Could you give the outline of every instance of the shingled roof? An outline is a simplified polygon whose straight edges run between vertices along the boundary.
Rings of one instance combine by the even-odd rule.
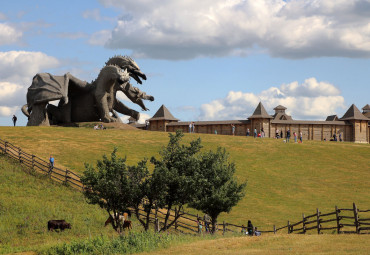
[[[326,121],[338,121],[339,119],[337,115],[329,115],[331,116],[327,116]]]
[[[369,104],[365,105],[362,109],[364,111],[369,111],[370,109],[370,105]]]
[[[162,105],[154,115],[153,117],[148,120],[171,120],[178,121],[178,119],[174,117],[164,105]]]
[[[368,118],[361,113],[357,107],[353,104],[350,107],[340,120],[369,120],[369,118]]]
[[[270,118],[272,119],[273,117],[267,113],[267,112],[261,102],[260,102],[256,108],[253,114],[251,115],[253,116],[248,117],[248,119],[257,118]]]
[[[277,106],[272,110],[286,110],[287,108],[281,105],[279,105]]]

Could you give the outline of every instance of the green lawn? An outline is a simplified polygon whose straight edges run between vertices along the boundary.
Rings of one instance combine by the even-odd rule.
[[[301,221],[302,213],[313,214],[318,207],[322,213],[333,212],[335,205],[344,208],[351,208],[354,201],[360,209],[370,209],[370,144],[364,144],[306,141],[302,144],[285,143],[281,140],[198,134],[185,134],[184,143],[200,137],[205,150],[214,150],[219,146],[225,147],[230,154],[230,159],[236,163],[237,169],[236,175],[240,181],[247,181],[246,196],[230,213],[221,215],[220,220],[244,225],[249,219],[262,230],[271,230],[274,223],[278,226],[286,225],[287,221]],[[0,127],[0,139],[6,140],[21,148],[25,151],[46,159],[51,152],[56,158],[56,166],[66,168],[78,173],[82,173],[85,162],[95,164],[96,160],[101,158],[102,154],[110,154],[115,146],[118,147],[118,155],[127,156],[128,163],[133,164],[145,157],[158,156],[158,150],[168,142],[168,134],[163,132],[154,132],[135,130],[97,130],[82,128],[41,127]],[[75,192],[66,193],[66,199],[72,195],[77,196]],[[75,217],[72,213],[68,217]],[[81,204],[84,204],[80,195]]]
[[[68,242],[77,238],[85,238],[102,234],[107,235],[111,235],[116,234],[109,228],[104,228],[104,222],[108,215],[98,207],[88,205],[84,200],[82,194],[62,185],[56,184],[43,177],[26,173],[19,167],[2,156],[0,156],[0,178],[1,182],[0,189],[0,253],[4,253],[34,249],[63,242]],[[47,222],[51,219],[64,219],[72,225],[72,229],[68,229],[60,233],[47,231]]]

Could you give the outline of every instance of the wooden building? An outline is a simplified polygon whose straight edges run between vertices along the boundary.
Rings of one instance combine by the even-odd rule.
[[[275,138],[277,133],[284,138],[289,129],[292,137],[294,131],[299,135],[302,131],[303,140],[331,140],[335,137],[339,140],[355,142],[369,143],[370,139],[370,107],[368,104],[362,108],[362,114],[357,107],[353,104],[341,118],[335,115],[328,116],[325,121],[294,120],[291,116],[287,115],[285,111],[287,108],[280,105],[274,108],[275,114],[269,115],[261,102],[260,102],[251,116],[244,120],[201,121],[180,121],[172,115],[164,105],[160,107],[153,117],[148,120],[149,122],[148,130],[155,131],[174,132],[179,129],[185,132],[189,132],[189,124],[194,123],[194,133],[200,133],[226,135],[232,135],[232,126],[235,126],[235,135],[246,136],[248,130],[252,137],[255,128],[259,134],[263,129],[265,137]],[[138,129],[144,127],[137,125]]]

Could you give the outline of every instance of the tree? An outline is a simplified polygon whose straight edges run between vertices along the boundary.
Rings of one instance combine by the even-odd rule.
[[[197,173],[196,172],[197,180],[198,192],[196,192],[196,198],[188,204],[189,206],[205,213],[211,217],[212,225],[212,232],[214,234],[218,216],[221,212],[225,212],[229,213],[232,208],[244,197],[244,190],[246,186],[246,183],[238,184],[234,177],[235,169],[235,164],[228,161],[228,155],[225,149],[218,148],[216,152],[211,151],[204,153],[200,156],[200,164]]]
[[[143,179],[148,176],[149,172],[146,166],[146,160],[140,161],[137,166],[126,166],[126,158],[121,158],[116,156],[117,148],[115,148],[112,153],[109,160],[106,155],[103,156],[103,160],[98,160],[96,166],[97,170],[92,166],[88,164],[85,164],[85,170],[81,179],[84,189],[83,193],[89,204],[98,204],[101,208],[105,209],[112,220],[111,223],[113,228],[117,231],[122,231],[122,227],[120,223],[119,214],[127,210],[134,203],[141,200],[140,198],[143,196],[140,184],[141,184]]]
[[[154,169],[152,177],[152,185],[162,188],[161,196],[157,201],[160,208],[166,207],[167,212],[166,213],[164,225],[161,230],[162,231],[171,227],[181,215],[180,212],[175,216],[172,222],[168,222],[170,217],[172,208],[176,206],[177,212],[182,210],[184,205],[192,201],[197,190],[196,183],[196,179],[194,175],[199,167],[199,162],[196,156],[202,147],[200,138],[190,142],[190,145],[180,145],[180,141],[184,135],[181,131],[178,131],[174,134],[169,133],[170,140],[167,146],[160,151],[161,159],[159,160],[152,156],[151,161],[154,165]]]

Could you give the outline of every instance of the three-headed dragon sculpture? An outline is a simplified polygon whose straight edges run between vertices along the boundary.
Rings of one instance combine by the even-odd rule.
[[[27,125],[30,126],[49,125],[64,124],[74,122],[88,122],[92,121],[113,122],[121,122],[117,112],[126,115],[131,116],[138,121],[140,114],[136,110],[131,109],[117,99],[117,92],[121,91],[134,103],[140,106],[144,111],[148,110],[142,100],[148,100],[153,101],[154,97],[145,93],[138,88],[131,85],[130,78],[133,78],[137,83],[142,84],[142,79],[146,81],[146,76],[140,69],[136,63],[132,58],[125,56],[114,56],[108,60],[96,79],[90,83],[81,80],[68,73],[62,76],[58,76],[47,73],[39,73],[34,76],[32,83],[27,92],[27,104],[22,107],[22,111],[29,119]],[[59,100],[58,106],[49,103],[56,100]]]

